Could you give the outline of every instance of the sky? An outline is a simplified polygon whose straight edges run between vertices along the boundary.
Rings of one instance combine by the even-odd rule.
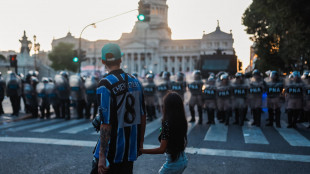
[[[42,50],[48,51],[51,50],[51,43],[53,39],[64,37],[70,31],[74,37],[78,37],[82,29],[89,24],[130,10],[137,9],[139,0],[43,0],[0,0],[0,51],[12,50],[19,51],[20,47],[19,39],[23,36],[24,29],[28,37],[33,43],[33,37],[35,34]],[[217,25],[217,19],[220,23],[221,30],[228,33],[232,30],[234,41],[234,48],[239,59],[244,62],[244,67],[249,64],[250,54],[250,47],[252,43],[249,39],[250,35],[246,35],[245,28],[242,24],[242,17],[245,10],[251,4],[252,0],[166,0],[169,7],[168,14],[168,24],[172,31],[172,40],[185,39],[201,39],[204,31],[207,33],[213,32]],[[112,19],[97,24],[95,28],[89,27],[83,33],[82,37],[92,41],[101,39],[114,40],[118,40],[122,33],[131,31],[137,19],[138,11],[134,12]]]

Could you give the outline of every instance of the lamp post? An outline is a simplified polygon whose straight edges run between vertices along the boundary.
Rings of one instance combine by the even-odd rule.
[[[79,41],[78,54],[80,60],[81,58],[81,51],[82,53],[81,46],[81,40],[82,34],[86,28],[90,27],[88,26],[94,26],[92,27],[96,28],[96,24],[110,19],[126,14],[137,10],[138,9],[133,9],[135,10],[131,10],[117,15],[110,17],[104,19],[90,24],[86,25],[82,30],[79,37]],[[79,74],[81,71],[81,61],[79,61]]]
[[[36,35],[33,36],[34,42],[34,57],[35,61],[34,62],[34,67],[37,72],[37,64],[36,60],[37,56],[36,54],[39,52],[40,48],[40,44],[38,43],[36,43],[36,39],[37,39]]]

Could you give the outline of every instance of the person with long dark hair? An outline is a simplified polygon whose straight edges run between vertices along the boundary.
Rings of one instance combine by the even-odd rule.
[[[153,149],[140,149],[141,154],[161,154],[166,153],[166,161],[163,165],[159,171],[160,174],[165,174],[169,173],[178,174],[183,173],[183,172],[187,166],[188,159],[187,158],[185,152],[184,153],[187,143],[187,122],[184,109],[183,102],[180,95],[175,92],[168,92],[165,96],[163,100],[163,114],[161,134],[159,135],[160,147]]]

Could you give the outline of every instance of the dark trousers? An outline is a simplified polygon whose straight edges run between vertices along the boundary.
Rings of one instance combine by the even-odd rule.
[[[93,111],[93,117],[94,119],[97,114],[98,106],[97,102],[88,102],[86,106],[85,113],[86,111],[86,118],[90,118],[91,116],[91,108],[92,104],[94,104]]]
[[[254,123],[255,125],[260,126],[261,122],[261,108],[256,108],[252,110],[253,114]]]
[[[192,119],[195,119],[195,111],[194,106],[196,105],[192,106],[189,106],[189,108],[191,115]],[[202,120],[202,106],[197,105],[199,117],[199,120],[203,121]]]
[[[18,96],[10,96],[11,106],[12,104],[13,113],[11,114],[18,116],[19,115],[19,111],[20,105],[19,107],[20,101],[19,103],[20,97]]]
[[[215,110],[213,109],[207,109],[208,119],[208,123],[213,123],[214,125],[215,121],[214,118],[214,114]]]
[[[60,107],[59,105],[60,109],[61,117],[62,118],[70,119],[70,100],[68,99],[61,99],[60,102]]]
[[[0,115],[3,114],[4,114],[4,112],[3,108],[2,103],[4,99],[2,98],[0,98]]]
[[[49,118],[50,116],[50,104],[48,102],[44,101],[43,102],[41,106],[40,105],[41,118],[44,118],[46,115],[46,118]]]
[[[278,108],[274,110],[272,108],[268,108],[269,118],[269,125],[272,125],[275,120],[277,127],[281,127],[280,121],[281,113],[280,108]]]
[[[133,162],[128,161],[124,161],[121,163],[110,163],[108,174],[132,174],[133,172]],[[94,158],[92,164],[92,169],[90,174],[97,174],[98,172],[98,160]]]
[[[78,118],[83,118],[84,110],[86,104],[85,100],[78,100],[77,103],[76,107],[78,116]]]
[[[146,106],[147,116],[149,120],[152,120],[154,118],[156,118],[156,114],[155,107],[154,105],[148,105]]]

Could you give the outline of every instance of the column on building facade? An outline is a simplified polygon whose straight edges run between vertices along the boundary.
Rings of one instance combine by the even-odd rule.
[[[182,71],[185,72],[186,72],[185,61],[186,61],[185,56],[182,56]]]
[[[193,70],[193,57],[191,55],[189,58],[190,64],[189,62],[189,66],[191,73]]]
[[[167,59],[167,68],[168,72],[172,72],[171,58],[171,56],[168,56]]]
[[[176,56],[175,59],[174,68],[175,66],[175,75],[178,71],[179,73],[179,59],[178,61],[179,56]]]
[[[135,70],[135,53],[131,53],[131,72],[132,74]]]
[[[141,53],[138,53],[138,60],[137,58],[138,64],[138,72],[137,72],[140,76],[141,74]]]

